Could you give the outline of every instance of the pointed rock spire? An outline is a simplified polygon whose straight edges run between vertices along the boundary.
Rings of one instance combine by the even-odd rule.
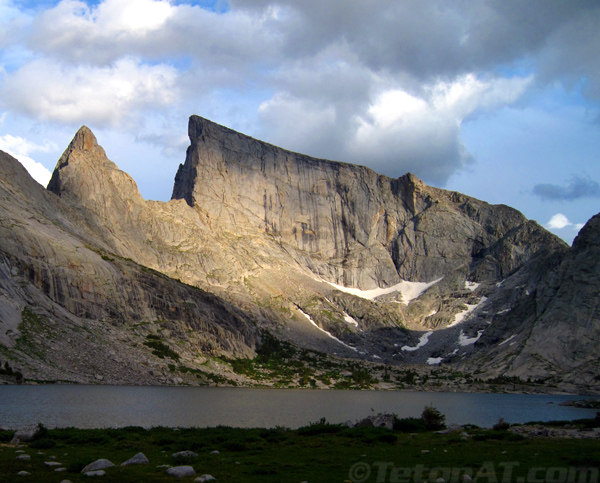
[[[90,151],[97,145],[97,140],[91,129],[84,125],[77,132],[70,145],[70,149],[76,149]]]

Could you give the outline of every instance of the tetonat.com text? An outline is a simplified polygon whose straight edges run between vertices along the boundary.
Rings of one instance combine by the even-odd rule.
[[[564,467],[531,467],[523,470],[518,462],[503,462],[499,463],[487,462],[478,467],[430,467],[423,465],[416,465],[412,467],[403,467],[390,462],[357,462],[349,470],[349,481],[353,483],[365,483],[369,482],[384,483],[419,483],[440,482],[449,483],[454,482],[461,483],[466,482],[489,483],[599,483],[599,468]]]

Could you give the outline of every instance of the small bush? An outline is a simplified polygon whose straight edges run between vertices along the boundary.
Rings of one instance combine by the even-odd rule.
[[[424,421],[426,429],[432,431],[436,431],[441,430],[446,428],[445,421],[445,416],[438,410],[432,406],[425,406],[425,407],[420,418]]]
[[[297,430],[298,434],[305,436],[309,436],[326,433],[337,433],[343,429],[341,425],[327,423],[324,417],[319,422],[311,423],[307,426],[302,427]]]
[[[43,424],[39,423],[38,423],[36,432],[34,435],[32,440],[35,441],[44,439],[48,439],[49,435],[48,430]]]
[[[494,425],[492,429],[496,431],[505,431],[509,429],[510,425],[508,422],[507,422],[502,418],[501,417],[495,425]]]
[[[421,418],[407,417],[409,418],[403,418],[401,419],[395,418],[393,424],[393,429],[397,431],[408,433],[413,433],[422,432],[426,431],[425,421]]]
[[[180,357],[179,354],[172,350],[169,346],[158,340],[150,339],[151,340],[146,340],[143,344],[153,349],[152,353],[156,356],[163,359],[166,357],[168,357],[174,360],[179,361]]]

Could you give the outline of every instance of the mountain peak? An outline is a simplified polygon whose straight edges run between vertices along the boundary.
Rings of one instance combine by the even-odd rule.
[[[96,138],[91,129],[84,125],[79,129],[71,142],[70,147],[73,149],[92,151],[94,147],[98,145]]]

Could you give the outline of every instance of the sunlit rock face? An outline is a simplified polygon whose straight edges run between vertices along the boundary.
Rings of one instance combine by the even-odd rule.
[[[88,127],[82,127],[59,160],[46,192],[14,160],[2,153],[0,249],[0,344],[20,350],[21,358],[36,371],[63,377],[72,363],[79,380],[132,381],[169,382],[168,371],[145,344],[147,335],[159,336],[194,368],[211,356],[252,357],[260,343],[263,328],[297,344],[340,356],[394,364],[448,364],[491,377],[504,374],[562,380],[594,385],[596,348],[585,340],[597,340],[598,317],[590,290],[597,286],[597,223],[592,219],[572,248],[520,213],[504,205],[491,205],[462,194],[429,187],[410,173],[393,180],[364,167],[307,157],[264,143],[194,115],[189,122],[190,147],[176,174],[171,202],[144,201],[133,179],[111,162]],[[50,337],[52,351],[39,352],[45,336],[65,330],[67,337]],[[18,339],[25,330],[35,350],[25,351]],[[99,347],[108,347],[111,357],[101,357]],[[82,326],[93,332],[92,338],[80,331]],[[40,319],[29,316],[29,307]]]
[[[197,116],[192,116],[189,125],[190,144],[185,162],[177,172],[172,199],[183,199],[197,210],[204,221],[214,229],[244,235],[268,234],[283,245],[298,262],[329,281],[342,285],[366,289],[389,286],[404,280],[428,282],[458,270],[479,280],[500,280],[542,248],[562,246],[561,242],[514,209],[504,206],[493,206],[457,193],[429,187],[410,173],[396,180],[382,176],[365,167],[313,158],[284,150],[241,134]]]

